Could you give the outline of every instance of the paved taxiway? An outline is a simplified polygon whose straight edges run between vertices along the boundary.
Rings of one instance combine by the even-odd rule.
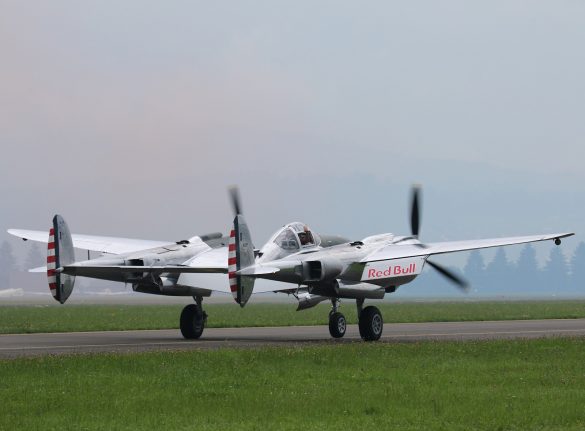
[[[291,346],[307,344],[328,344],[360,341],[357,325],[349,325],[346,335],[342,340],[334,340],[330,338],[327,326],[310,326],[243,328],[207,328],[201,340],[184,340],[178,330],[152,330],[62,333],[0,335],[0,358],[5,358],[40,355],[103,352],[135,352],[157,350],[176,350],[261,347],[268,346]],[[475,340],[552,337],[559,336],[585,336],[585,319],[552,319],[547,320],[494,321],[480,322],[457,322],[385,324],[382,342],[398,342],[428,340]]]

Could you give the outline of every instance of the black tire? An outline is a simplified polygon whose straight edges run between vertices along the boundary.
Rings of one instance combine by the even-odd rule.
[[[361,338],[365,341],[375,341],[380,339],[383,329],[383,322],[382,315],[378,308],[374,306],[369,306],[362,310],[359,320],[359,330]]]
[[[330,314],[329,319],[329,329],[330,335],[334,338],[340,338],[344,336],[346,331],[346,318],[342,313],[336,312]]]
[[[196,339],[200,338],[203,332],[205,324],[205,313],[198,307],[194,304],[189,304],[183,308],[180,318],[180,329],[182,334],[185,339]]]

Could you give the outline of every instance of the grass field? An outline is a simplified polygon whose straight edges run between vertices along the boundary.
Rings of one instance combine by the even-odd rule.
[[[111,330],[177,328],[182,305],[64,305],[66,306],[0,306],[0,333],[20,333]],[[456,302],[431,302],[421,303],[415,302],[393,303],[377,301],[370,301],[382,310],[385,322],[408,322],[531,319],[556,318],[585,318],[585,301],[575,301]],[[209,304],[204,307],[209,315],[208,327],[277,326],[326,324],[330,305],[322,304],[312,309],[296,312],[293,304],[256,304],[252,303],[242,309],[235,304]],[[350,323],[357,323],[355,304],[349,300],[343,302],[342,310],[346,315]]]
[[[291,429],[314,430],[335,429],[452,430],[585,430],[585,339],[543,339],[539,340],[448,343],[430,342],[391,344],[356,344],[316,347],[148,353],[142,354],[61,356],[0,361],[0,430],[51,430],[234,429],[242,430]]]

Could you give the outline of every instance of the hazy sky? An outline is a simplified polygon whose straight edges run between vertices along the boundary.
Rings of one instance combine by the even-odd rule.
[[[407,233],[408,186],[415,181],[425,186],[422,239],[430,241],[566,231],[585,232],[585,24],[585,2],[579,0],[553,1],[294,1],[42,1],[30,2],[0,0],[0,227],[47,229],[55,211],[65,216],[73,232],[175,240],[210,231],[227,230],[232,218],[225,187],[239,183],[252,234],[259,247],[278,226],[293,220],[304,221],[318,231],[342,234],[355,239],[381,232]],[[568,254],[582,237],[565,241]],[[551,249],[548,243],[538,247],[541,258]]]

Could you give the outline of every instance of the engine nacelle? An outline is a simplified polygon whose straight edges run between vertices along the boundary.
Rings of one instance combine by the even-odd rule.
[[[329,280],[333,280],[343,272],[343,264],[339,260],[331,258],[322,260],[308,261],[302,261],[302,277],[304,283],[311,283]]]

